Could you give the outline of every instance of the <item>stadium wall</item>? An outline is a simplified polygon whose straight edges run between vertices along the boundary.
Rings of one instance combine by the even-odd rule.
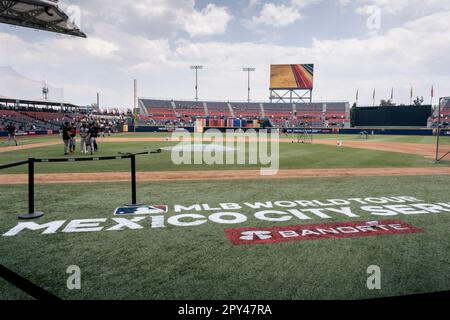
[[[336,128],[314,128],[310,129],[307,129],[308,133],[319,134],[358,134],[363,131],[367,131],[369,134],[380,135],[405,135],[428,136],[432,136],[436,135],[436,129],[427,129],[407,128],[401,129],[367,128],[348,129]],[[171,132],[169,128],[162,126],[140,126],[136,128],[136,132]],[[223,132],[227,130],[241,130],[246,131],[253,128],[232,127],[234,128],[209,127],[205,127],[204,130],[212,129],[216,129]],[[40,130],[42,131],[32,131],[19,134],[17,136],[49,135],[48,131]],[[306,130],[303,128],[289,128],[286,133],[302,133]],[[193,127],[181,127],[190,132],[194,132],[195,128]],[[0,136],[5,137],[9,134],[5,131],[0,131]],[[276,128],[267,128],[269,132],[279,130]],[[134,132],[134,126],[129,126],[129,132]],[[58,134],[58,130],[53,130],[53,134]],[[263,130],[261,129],[253,129],[256,130]]]
[[[385,127],[389,126],[408,127],[426,127],[428,119],[432,114],[432,109],[431,105],[427,105],[423,106],[390,106],[368,107],[355,107],[351,109],[351,127]]]
[[[172,131],[173,127],[159,126],[137,126],[136,128],[136,132],[142,132],[140,133],[147,132],[168,132]],[[178,127],[176,128],[181,128],[186,130],[190,132],[194,132],[194,127]],[[128,126],[128,132],[134,132],[134,127],[135,126],[132,125]]]
[[[57,134],[59,133],[58,130],[38,130],[34,131],[17,132],[16,135],[17,136],[27,136],[46,135]],[[0,131],[0,137],[3,137],[8,136],[8,132],[6,131]]]
[[[393,128],[355,128],[351,129],[337,128],[310,128],[305,130],[313,134],[344,134],[348,135],[361,133],[362,131],[366,131],[370,134],[379,135],[401,135],[424,136],[433,136],[437,133],[435,129],[428,129],[406,128],[399,129]],[[140,126],[136,128],[136,132],[170,132],[170,126],[169,128],[162,126]],[[255,131],[263,130],[263,128],[226,127],[204,127],[205,131],[209,129],[215,129],[225,133],[228,130],[240,130],[244,131],[251,130],[257,130]],[[292,134],[305,132],[304,128],[288,128],[286,133]],[[195,128],[193,127],[180,127],[190,132],[194,132]],[[274,131],[274,132],[278,131],[278,128],[267,128],[268,132]],[[135,127],[131,126],[130,125],[129,132],[133,132]]]
[[[436,129],[419,129],[415,128],[395,129],[373,128],[344,129],[340,128],[320,129],[316,129],[312,128],[306,130],[308,133],[315,134],[328,134],[332,133],[335,134],[350,135],[354,135],[359,134],[364,131],[368,132],[369,134],[380,135],[393,135],[428,136],[432,136],[436,135]],[[305,129],[301,128],[290,128],[292,129],[287,129],[287,133],[304,133]]]

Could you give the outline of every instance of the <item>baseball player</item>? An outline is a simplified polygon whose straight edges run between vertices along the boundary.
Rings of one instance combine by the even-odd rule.
[[[81,153],[87,153],[87,148],[86,150],[87,144],[91,143],[90,142],[90,138],[89,129],[85,122],[84,122],[81,127],[80,129],[81,147],[80,145],[81,151]]]
[[[70,125],[69,135],[70,137],[69,150],[71,154],[75,153],[76,143],[76,127],[75,123],[72,123],[71,127]]]
[[[70,124],[69,122],[65,122],[61,129],[62,133],[62,137],[64,144],[64,155],[68,155],[69,154],[70,136]]]
[[[6,129],[8,133],[8,145],[12,139],[14,141],[16,146],[18,146],[18,143],[16,139],[16,128],[14,124],[10,123],[9,124]]]
[[[92,154],[97,151],[97,144],[96,139],[98,136],[98,128],[94,121],[90,126],[89,128],[90,142],[89,140],[90,144],[91,154]]]

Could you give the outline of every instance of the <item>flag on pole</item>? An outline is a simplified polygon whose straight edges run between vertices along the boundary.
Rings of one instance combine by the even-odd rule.
[[[413,93],[413,87],[411,87],[410,98],[410,105],[412,105]]]
[[[359,89],[357,89],[356,96],[356,100],[358,103],[359,97]]]
[[[393,89],[392,87],[391,92],[390,100],[393,100],[394,94],[394,87]]]
[[[434,91],[434,85],[432,85],[431,90],[431,106],[433,106]]]
[[[373,92],[373,105],[375,105],[376,91],[376,89],[374,89]]]

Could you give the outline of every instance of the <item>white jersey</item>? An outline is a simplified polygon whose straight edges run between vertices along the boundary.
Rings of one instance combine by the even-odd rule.
[[[86,128],[82,127],[80,129],[80,137],[83,139],[88,139],[90,136],[89,132],[89,128],[85,127]]]

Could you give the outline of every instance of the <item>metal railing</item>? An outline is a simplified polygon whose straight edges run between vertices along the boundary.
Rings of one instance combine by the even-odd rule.
[[[19,219],[32,219],[41,217],[45,214],[41,211],[35,211],[35,194],[34,190],[35,184],[35,163],[46,163],[69,162],[101,161],[126,159],[130,159],[130,169],[131,191],[132,202],[128,206],[135,206],[139,205],[137,202],[137,189],[136,182],[137,184],[136,171],[136,156],[140,155],[161,153],[162,149],[156,149],[154,150],[137,152],[123,153],[119,153],[118,155],[98,157],[60,158],[29,158],[29,159],[8,164],[0,165],[0,170],[11,168],[24,165],[28,165],[28,213],[19,215]]]

